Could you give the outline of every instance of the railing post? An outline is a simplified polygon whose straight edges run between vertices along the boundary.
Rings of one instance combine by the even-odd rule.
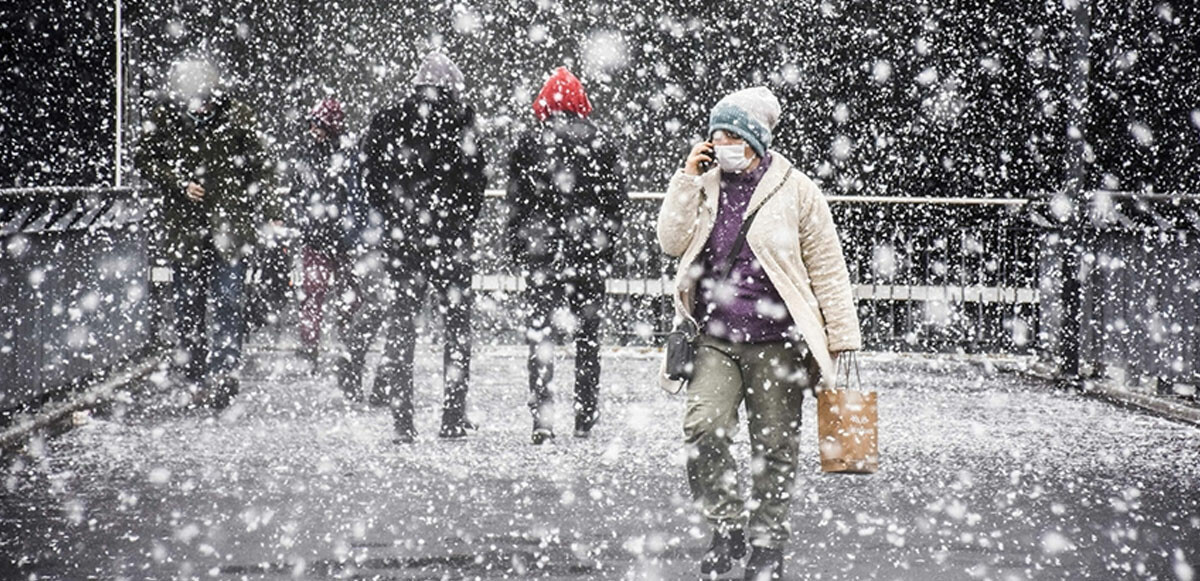
[[[1064,4],[1072,13],[1072,31],[1071,62],[1068,68],[1069,82],[1067,135],[1069,142],[1067,157],[1066,194],[1068,198],[1069,213],[1064,217],[1060,243],[1063,250],[1061,300],[1062,310],[1059,377],[1064,384],[1078,386],[1081,374],[1082,324],[1082,299],[1083,285],[1080,279],[1081,255],[1085,250],[1082,238],[1083,230],[1082,217],[1084,210],[1087,173],[1087,143],[1086,139],[1090,62],[1090,0],[1067,0]]]

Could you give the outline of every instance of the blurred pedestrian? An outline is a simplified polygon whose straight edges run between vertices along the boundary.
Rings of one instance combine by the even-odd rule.
[[[797,465],[799,419],[803,392],[819,384],[831,386],[837,354],[860,348],[861,340],[847,268],[827,202],[817,186],[780,153],[769,149],[782,109],[768,88],[757,87],[728,94],[709,113],[708,141],[697,144],[671,180],[656,224],[660,245],[668,255],[680,257],[674,295],[675,317],[692,321],[700,329],[692,375],[688,383],[684,432],[689,449],[687,471],[692,494],[715,533],[701,564],[701,573],[724,573],[746,553],[746,536],[754,549],[744,573],[747,580],[782,578],[782,550],[789,536],[787,517]],[[752,453],[751,501],[745,502],[738,493],[737,468],[729,448],[738,426],[738,406],[745,401]],[[663,386],[677,392],[677,383]],[[753,218],[747,232],[742,225]]]
[[[521,269],[526,287],[522,298],[529,311],[525,335],[530,349],[528,362],[534,445],[554,438],[550,409],[553,398],[550,386],[554,370],[553,349],[563,332],[573,330],[576,348],[575,365],[574,436],[587,438],[599,417],[599,331],[607,277],[611,274],[616,238],[622,227],[622,207],[627,194],[624,167],[615,139],[587,118],[593,109],[581,82],[563,66],[550,76],[532,105],[538,124],[520,136],[509,162],[509,183],[507,194],[511,212],[506,231],[509,251]],[[566,306],[571,317],[556,316],[556,309]]]
[[[481,209],[486,181],[474,110],[463,98],[464,76],[447,55],[434,51],[425,56],[412,81],[411,92],[398,104],[380,111],[372,121],[363,143],[365,187],[372,206],[385,218],[382,246],[387,259],[392,288],[386,343],[371,396],[376,403],[388,403],[392,409],[398,442],[412,442],[416,433],[413,420],[413,365],[415,341],[415,320],[429,294],[444,322],[444,372],[445,392],[439,437],[460,438],[475,427],[466,416],[472,337],[471,311],[473,303],[472,283],[475,222]]]
[[[348,211],[349,197],[354,177],[351,168],[354,157],[349,140],[344,140],[344,115],[341,102],[327,97],[315,105],[306,118],[308,139],[304,140],[300,154],[295,161],[295,180],[293,198],[298,206],[296,214],[302,242],[302,276],[300,306],[300,353],[315,372],[319,367],[319,354],[326,299],[330,292],[339,289],[347,290],[353,264],[353,239],[347,233],[355,228],[353,214]],[[339,322],[344,321],[351,306],[338,297],[333,306]]]
[[[227,93],[216,67],[206,59],[188,59],[174,63],[169,74],[169,99],[153,108],[135,155],[141,174],[163,193],[160,248],[172,265],[175,319],[180,346],[176,359],[183,364],[185,378],[195,385],[195,401],[224,409],[239,390],[238,374],[244,337],[243,292],[247,259],[254,253],[258,230],[266,221],[279,218],[279,206],[269,186],[272,173],[251,108]]]

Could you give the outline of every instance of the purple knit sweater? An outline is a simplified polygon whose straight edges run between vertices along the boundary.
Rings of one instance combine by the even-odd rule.
[[[758,343],[784,340],[789,337],[793,321],[780,295],[769,280],[747,242],[736,258],[727,281],[717,280],[725,258],[736,240],[742,224],[742,219],[753,193],[772,162],[769,152],[754,170],[735,174],[722,172],[718,215],[702,255],[705,273],[700,280],[695,315],[705,333],[736,343]]]

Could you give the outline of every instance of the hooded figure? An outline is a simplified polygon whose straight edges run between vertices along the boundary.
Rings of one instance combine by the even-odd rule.
[[[626,184],[620,152],[613,140],[587,118],[593,109],[581,82],[562,66],[550,76],[531,107],[539,123],[520,137],[509,161],[510,180],[507,195],[511,210],[506,232],[507,247],[515,263],[521,267],[526,283],[525,302],[529,309],[526,337],[530,347],[529,365],[534,444],[539,444],[554,437],[549,410],[552,399],[549,386],[553,373],[552,347],[563,330],[555,327],[554,310],[566,305],[576,318],[575,436],[587,437],[599,416],[599,322],[605,294],[605,282],[614,261],[616,239],[622,228],[622,206],[626,197]]]
[[[273,198],[270,186],[271,172],[251,108],[223,93],[218,70],[205,59],[179,61],[168,74],[169,98],[152,109],[134,156],[142,176],[159,189],[162,196],[161,250],[172,265],[176,324],[187,381],[195,383],[194,401],[219,408],[226,406],[238,390],[237,375],[244,332],[244,276],[247,258],[255,252],[258,228],[267,220],[281,218],[278,201]]]
[[[444,378],[445,394],[440,437],[458,438],[474,427],[465,416],[471,349],[472,274],[473,233],[485,189],[484,163],[478,139],[474,109],[460,98],[464,85],[463,74],[446,55],[436,51],[426,56],[412,80],[412,90],[402,102],[377,113],[363,141],[363,179],[369,201],[385,220],[383,247],[389,260],[394,296],[390,309],[391,327],[372,393],[374,403],[389,402],[393,412],[398,441],[409,442],[415,437],[412,413],[414,321],[427,295],[433,296],[445,322]],[[366,345],[351,346],[352,365],[365,356]]]
[[[352,257],[356,251],[353,233],[355,226],[351,201],[355,187],[353,164],[355,156],[346,140],[341,139],[344,131],[344,114],[341,102],[331,97],[317,103],[306,118],[306,138],[294,162],[293,203],[303,245],[302,257],[303,269],[300,334],[302,355],[311,362],[313,371],[318,370],[318,354],[325,300],[330,288],[337,286],[347,290],[352,277],[350,270],[354,263]],[[344,320],[349,306],[338,300],[339,325],[344,327]]]

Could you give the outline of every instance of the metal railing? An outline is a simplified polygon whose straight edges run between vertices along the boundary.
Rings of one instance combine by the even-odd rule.
[[[1163,394],[1200,380],[1200,197],[1092,191],[1086,194],[1072,249],[1078,256],[1076,326],[1063,324],[1062,258],[1070,251],[1061,244],[1065,229],[1050,200],[829,197],[850,270],[867,348],[912,351],[956,351],[980,353],[1075,353],[1084,377],[1118,373],[1130,384],[1149,379]],[[152,281],[152,243],[148,221],[154,198],[132,188],[23,188],[0,191],[0,413],[42,401],[125,362],[158,344],[160,301]],[[608,298],[603,329],[607,342],[654,343],[670,324],[674,261],[660,253],[653,229],[662,193],[632,192],[614,274],[607,282]],[[506,210],[501,190],[490,190],[477,230],[478,291],[479,340],[521,343],[521,281],[501,247]]]
[[[865,340],[869,348],[910,351],[1031,352],[1038,344],[1040,294],[1037,287],[1041,230],[1027,220],[1031,202],[1019,199],[829,197],[855,288]],[[660,253],[653,228],[663,194],[658,192],[632,192],[626,210],[626,228],[618,244],[620,254],[613,278],[606,282],[609,293],[604,331],[611,342],[652,342],[669,330],[671,311],[667,296],[673,291],[674,261]],[[502,190],[487,190],[488,204],[476,235],[481,264],[493,266],[476,277],[475,286],[509,313],[521,306],[513,295],[524,286],[499,246],[504,210]],[[489,320],[484,328],[503,337],[519,335],[518,319],[505,315]]]
[[[156,343],[159,306],[153,299],[151,241],[145,220],[154,198],[128,188],[37,188],[0,191],[0,239],[6,249],[0,263],[4,300],[0,313],[0,327],[5,333],[0,346],[0,380],[6,386],[0,409],[43,398]],[[867,348],[915,351],[1023,352],[1039,346],[1042,295],[1038,282],[1042,231],[1028,217],[1035,204],[1022,200],[829,197],[851,272]],[[674,261],[661,253],[653,231],[662,193],[633,192],[626,207],[626,228],[618,241],[619,255],[608,289],[603,332],[608,342],[654,343],[670,324]],[[482,267],[474,282],[480,294],[477,312],[479,340],[521,343],[521,279],[501,248],[502,231],[507,217],[502,191],[489,189],[485,209],[477,226],[477,261]]]
[[[1126,192],[1096,191],[1084,192],[1077,223],[1071,233],[1076,239],[1068,250],[1055,230],[1043,267],[1047,349],[1078,361],[1061,361],[1066,374],[1079,373],[1082,379],[1114,375],[1130,386],[1148,382],[1162,394],[1173,393],[1178,385],[1200,386],[1200,224],[1200,196],[1139,194]],[[1069,251],[1077,254],[1078,272],[1071,272],[1078,283],[1078,293],[1063,297],[1062,261]],[[1064,299],[1076,301],[1069,312],[1077,312],[1078,325],[1063,325]],[[1054,216],[1044,216],[1043,221],[1060,225],[1064,232],[1068,225]]]
[[[149,271],[150,247],[143,222],[147,214],[135,189],[91,188],[25,188],[0,191],[0,406],[0,410],[8,411],[39,402],[124,362],[149,348],[154,340],[154,311],[150,298]]]

